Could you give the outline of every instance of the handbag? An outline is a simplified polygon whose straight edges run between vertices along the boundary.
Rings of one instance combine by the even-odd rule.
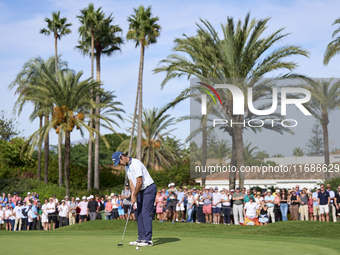
[[[107,216],[111,216],[111,212],[109,211],[105,211],[105,215]]]

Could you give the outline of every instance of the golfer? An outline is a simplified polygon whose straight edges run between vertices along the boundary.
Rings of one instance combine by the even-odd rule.
[[[115,167],[119,164],[125,166],[125,170],[128,177],[131,191],[131,206],[137,201],[137,213],[138,235],[138,239],[134,242],[130,242],[129,245],[146,246],[153,246],[152,237],[152,216],[157,189],[155,184],[148,171],[142,162],[137,159],[125,156],[120,150],[112,154],[112,159]]]

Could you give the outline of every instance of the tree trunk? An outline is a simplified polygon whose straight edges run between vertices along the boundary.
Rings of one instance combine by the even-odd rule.
[[[48,132],[45,138],[44,147],[44,183],[47,184],[48,184],[48,170],[49,152],[49,134]],[[48,125],[49,123],[49,117],[47,114],[45,117],[45,123],[43,124]]]
[[[41,148],[42,148],[41,144],[39,144],[38,155],[38,159],[37,176],[37,180],[40,181],[41,179],[41,160],[42,152]],[[43,116],[39,116],[39,128],[41,131],[43,124]]]
[[[57,74],[58,68],[58,59],[57,48],[57,44],[58,34],[56,33],[54,34],[55,38],[55,71],[56,81],[58,82]]]
[[[206,169],[207,151],[207,132],[206,128],[207,124],[207,115],[203,115],[205,116],[202,116],[202,168],[205,169]],[[202,171],[202,187],[205,187],[206,185],[206,172],[204,171]]]
[[[88,146],[88,173],[87,186],[87,190],[91,190],[92,189],[93,173],[93,139],[92,141],[93,133],[94,132],[90,131]],[[92,28],[91,30],[92,34],[91,35],[91,79],[94,80],[94,32]],[[93,116],[92,118],[93,113],[93,109],[91,107],[90,112],[90,122],[89,124],[90,128],[93,128]],[[91,89],[91,94],[93,93]]]
[[[135,105],[134,113],[133,117],[133,121],[131,135],[129,143],[128,156],[130,157],[133,155],[131,155],[133,139],[134,135],[135,124],[137,112],[138,101],[139,93],[139,85],[138,83],[137,89]],[[128,177],[129,176],[125,175],[125,183],[129,182],[128,181]]]
[[[141,49],[140,56],[139,75],[138,79],[139,93],[139,101],[138,118],[138,122],[137,141],[137,145],[136,156],[141,162],[142,160],[142,114],[143,106],[142,101],[143,95],[142,97],[143,91],[143,75],[144,55],[144,44],[142,40],[141,41]]]
[[[59,187],[62,187],[63,177],[62,160],[62,130],[60,129],[58,136],[58,157],[59,165],[58,163],[59,169]]]
[[[240,169],[244,164],[244,160],[243,143],[243,136],[242,131],[243,127],[242,124],[234,124],[233,127],[235,143],[236,152],[237,168],[239,172],[239,186],[241,190],[244,186],[244,172],[241,172]],[[243,121],[243,116],[237,116],[235,122],[240,123],[244,122]]]
[[[69,181],[70,175],[70,131],[66,130],[65,135],[65,145],[64,166],[65,180],[66,196],[70,197],[70,179]]]
[[[99,118],[96,118],[95,128],[97,132],[95,136],[95,157],[94,176],[94,188],[98,190],[99,190],[100,186],[99,181],[99,160],[100,138],[99,134],[100,130],[100,125]],[[96,61],[97,71],[96,80],[99,81],[100,81],[100,54],[97,49],[96,54]],[[96,104],[100,104],[100,97],[98,94],[96,97]],[[100,113],[100,109],[98,106],[96,109],[96,115],[100,116],[99,115]]]
[[[237,164],[236,145],[234,137],[234,135],[232,135],[232,155],[230,165],[230,167],[237,167]],[[236,172],[230,171],[229,174],[229,190],[231,189],[235,189],[236,179]]]
[[[328,126],[329,120],[327,115],[322,115],[322,120],[321,122],[323,131],[324,149],[324,155],[325,163],[328,167],[330,162],[329,155],[329,147],[328,130]],[[330,174],[327,170],[325,174],[325,179],[329,179],[330,178]]]

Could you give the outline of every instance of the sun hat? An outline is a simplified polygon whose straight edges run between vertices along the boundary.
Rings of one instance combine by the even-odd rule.
[[[269,189],[267,189],[267,193],[271,192],[269,193],[271,193],[273,192]]]
[[[80,200],[78,196],[76,199],[77,200],[75,201]]]
[[[112,199],[112,197],[110,196],[108,196],[108,199]]]
[[[82,199],[86,199],[86,196],[83,196]]]
[[[168,184],[171,186],[169,187],[174,186],[176,185],[173,183]]]
[[[85,198],[88,200],[90,200],[90,197]]]
[[[235,190],[233,189],[231,189],[230,192],[235,192]]]
[[[27,195],[30,195],[32,193],[28,192],[27,191]]]
[[[261,191],[260,193],[259,191],[255,194],[260,195],[261,195]]]
[[[120,159],[123,154],[121,151],[117,151],[113,153],[112,156],[112,160],[114,163],[114,167],[116,167],[119,163]]]
[[[93,199],[95,197],[92,195],[90,195],[90,199]]]

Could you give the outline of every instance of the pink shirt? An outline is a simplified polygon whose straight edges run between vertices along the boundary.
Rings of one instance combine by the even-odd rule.
[[[112,211],[112,203],[110,202],[108,202],[107,201],[105,210],[108,211]]]
[[[88,202],[85,202],[83,201],[78,204],[78,205],[80,208],[80,215],[85,215],[87,214],[87,210]]]

